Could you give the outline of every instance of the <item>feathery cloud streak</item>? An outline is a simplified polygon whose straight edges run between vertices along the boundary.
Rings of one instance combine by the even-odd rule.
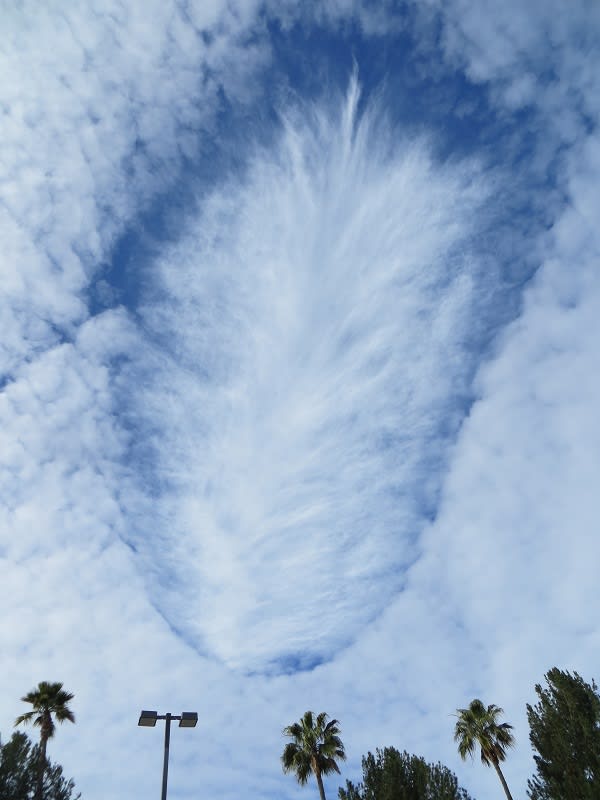
[[[274,150],[257,152],[242,183],[232,179],[207,199],[181,242],[156,260],[157,286],[141,312],[152,337],[161,341],[149,389],[135,392],[136,412],[154,433],[160,515],[169,527],[158,536],[147,530],[134,542],[163,578],[153,596],[168,620],[201,649],[245,670],[298,668],[329,658],[385,606],[402,585],[404,569],[416,558],[419,529],[435,507],[439,471],[466,402],[477,329],[472,317],[481,309],[481,291],[472,285],[483,279],[472,246],[474,215],[483,212],[485,196],[475,164],[435,165],[423,141],[407,141],[386,126],[375,107],[358,114],[359,88],[354,78],[341,110],[306,106],[284,118],[281,137]]]

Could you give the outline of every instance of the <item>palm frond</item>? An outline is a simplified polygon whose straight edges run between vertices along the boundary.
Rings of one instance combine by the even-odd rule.
[[[299,723],[295,723],[283,729],[283,735],[294,738],[296,740],[300,741],[302,737],[303,729]]]
[[[334,758],[330,757],[325,757],[320,759],[319,763],[322,774],[327,775],[336,772],[340,775],[340,770]]]
[[[30,711],[20,715],[16,719],[14,725],[16,726],[24,723],[27,724],[31,722],[34,716],[34,712]]]

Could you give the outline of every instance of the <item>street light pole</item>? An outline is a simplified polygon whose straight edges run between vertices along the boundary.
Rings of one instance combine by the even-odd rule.
[[[162,789],[161,800],[167,800],[168,763],[169,759],[170,733],[170,726],[172,715],[168,712],[165,716],[165,726],[164,749],[163,775],[162,782]]]
[[[144,727],[154,727],[158,719],[165,720],[164,753],[162,785],[161,800],[167,800],[168,765],[169,761],[170,733],[171,720],[179,720],[179,727],[189,728],[196,726],[198,719],[198,714],[195,712],[184,712],[180,715],[174,715],[170,713],[160,715],[155,711],[142,711],[137,725]]]

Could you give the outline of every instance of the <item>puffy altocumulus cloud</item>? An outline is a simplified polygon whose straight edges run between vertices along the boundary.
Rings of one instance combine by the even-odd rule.
[[[488,85],[496,101],[500,101],[511,112],[532,106],[542,111],[544,131],[550,140],[550,152],[560,144],[571,144],[589,131],[598,117],[598,81],[597,70],[598,54],[597,31],[600,24],[600,10],[596,3],[584,1],[568,4],[555,0],[544,2],[540,0],[525,4],[510,1],[499,6],[491,2],[473,4],[465,0],[455,0],[442,4],[432,0],[424,5],[427,9],[438,13],[441,24],[441,45],[449,61],[462,67],[471,80]],[[539,149],[548,155],[543,145]]]
[[[106,6],[15,13],[2,43],[3,90],[1,339],[7,380],[0,395],[2,638],[2,734],[21,708],[17,698],[41,679],[60,679],[76,692],[77,727],[62,729],[51,747],[88,798],[155,792],[159,779],[160,733],[134,729],[140,707],[200,710],[199,729],[174,733],[171,780],[174,795],[240,796],[298,796],[292,781],[279,776],[280,728],[311,706],[340,716],[354,773],[362,751],[391,743],[452,764],[480,797],[501,791],[492,772],[458,765],[451,740],[452,710],[477,695],[504,706],[520,741],[506,769],[518,795],[530,770],[523,706],[543,672],[554,663],[595,674],[599,636],[594,613],[594,476],[598,470],[598,239],[593,211],[599,204],[597,9],[593,3],[555,4],[428,5],[440,24],[439,55],[488,91],[492,110],[508,124],[519,113],[534,136],[538,196],[545,171],[554,189],[548,232],[499,248],[526,262],[533,251],[541,268],[520,299],[518,318],[483,352],[478,347],[501,316],[492,302],[502,266],[480,252],[508,183],[524,184],[513,162],[502,178],[481,175],[473,162],[439,166],[423,141],[407,141],[371,109],[356,116],[336,98],[286,114],[268,151],[256,148],[242,177],[233,175],[190,210],[182,240],[159,251],[143,273],[148,286],[135,318],[122,308],[89,318],[86,289],[101,273],[115,240],[150,200],[176,183],[181,162],[212,129],[222,86],[234,105],[257,95],[256,70],[268,62],[268,35],[257,4]],[[327,25],[357,14],[366,35],[384,31],[381,18],[351,4],[331,3],[312,10]],[[245,675],[243,671],[303,655],[332,660],[302,675]]]
[[[597,509],[594,480],[599,468],[598,380],[599,236],[594,214],[600,200],[597,124],[598,6],[582,3],[569,6],[546,4],[533,14],[530,4],[508,4],[486,8],[459,3],[444,5],[443,41],[452,63],[462,62],[471,77],[486,84],[503,114],[508,115],[517,107],[532,107],[535,116],[527,122],[545,134],[535,155],[550,181],[558,180],[563,200],[560,208],[553,210],[551,229],[535,244],[542,255],[539,270],[524,293],[519,318],[498,338],[493,357],[482,365],[475,384],[477,398],[463,426],[451,460],[436,521],[422,538],[423,556],[410,575],[408,590],[399,602],[407,615],[417,598],[437,596],[445,611],[434,610],[428,626],[431,636],[445,640],[442,681],[446,694],[455,693],[457,706],[476,694],[504,706],[516,726],[520,746],[506,769],[518,788],[533,767],[528,752],[524,700],[532,700],[532,685],[551,664],[576,669],[588,677],[595,675],[600,638],[592,600],[595,595],[593,569],[599,555],[594,528]],[[493,791],[494,775],[486,788],[483,775],[474,778],[486,793]],[[458,659],[463,674],[448,680]],[[425,651],[413,653],[413,658],[426,658]]]
[[[95,7],[46,3],[43,8],[25,3],[5,15],[0,57],[0,71],[4,77],[2,94],[1,225],[3,246],[1,331],[3,372],[12,369],[19,359],[57,341],[87,315],[84,292],[92,275],[102,266],[117,235],[157,190],[163,191],[175,179],[183,156],[192,156],[211,126],[220,91],[238,98],[241,83],[265,57],[260,44],[243,43],[252,15],[253,3],[242,4],[233,10],[220,3],[173,4],[169,3],[131,4],[110,0]]]
[[[479,398],[464,425],[445,486],[438,520],[426,538],[426,556],[418,572],[430,587],[432,576],[463,627],[462,640],[478,654],[476,670],[470,662],[468,691],[484,694],[507,707],[518,727],[522,745],[518,752],[519,772],[528,769],[523,699],[531,697],[531,685],[554,663],[594,676],[600,639],[592,598],[596,595],[594,571],[600,552],[595,532],[597,513],[596,479],[600,449],[598,354],[600,291],[598,272],[599,244],[592,213],[598,202],[598,145],[589,142],[575,178],[569,184],[571,204],[556,222],[548,244],[549,254],[525,295],[522,313],[501,339],[497,357],[481,370],[477,383]]]
[[[482,367],[476,385],[478,399],[465,423],[455,457],[455,468],[448,478],[438,524],[443,527],[453,514],[454,539],[464,539],[462,556],[473,563],[491,563],[491,570],[479,577],[493,587],[500,606],[500,587],[512,576],[520,591],[504,598],[515,619],[543,611],[553,618],[552,631],[538,630],[547,640],[570,631],[584,652],[587,648],[585,631],[594,632],[584,601],[590,592],[589,559],[594,560],[591,527],[594,513],[593,474],[598,455],[597,403],[600,384],[597,378],[597,315],[600,287],[598,264],[600,241],[594,212],[599,202],[600,144],[597,133],[599,48],[596,41],[600,18],[596,3],[540,4],[538,12],[517,3],[475,11],[463,3],[454,3],[445,10],[444,42],[453,59],[459,57],[472,77],[503,88],[496,98],[511,108],[530,65],[531,89],[522,89],[520,104],[531,104],[538,114],[537,121],[552,140],[571,146],[561,151],[558,176],[563,202],[541,242],[543,256],[539,270],[525,292],[520,316],[499,338],[494,359]],[[467,617],[486,612],[478,604],[465,604]],[[510,615],[497,621],[500,629],[511,626]],[[497,538],[481,534],[481,525],[497,532]],[[569,647],[565,643],[563,658],[571,660]],[[584,544],[591,549],[583,560]]]

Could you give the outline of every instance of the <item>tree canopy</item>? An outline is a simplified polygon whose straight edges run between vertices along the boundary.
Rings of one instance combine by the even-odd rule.
[[[600,696],[594,680],[590,685],[576,672],[563,671],[555,667],[545,675],[546,686],[536,685],[535,690],[539,699],[534,706],[527,704],[527,713],[530,730],[530,741],[534,751],[536,774],[528,783],[528,794],[531,800],[600,800]]]
[[[5,800],[32,800],[36,793],[38,774],[39,752],[39,745],[33,745],[28,736],[21,732],[16,732],[6,744],[0,746],[0,799]],[[81,794],[76,794],[73,780],[67,780],[63,775],[62,766],[47,761],[43,779],[42,792],[43,800],[78,800]]]
[[[399,751],[392,747],[388,747],[382,750],[377,749],[374,756],[370,751],[362,760],[363,780],[357,786],[346,780],[346,789],[339,788],[339,800],[471,800],[466,791],[458,786],[457,778],[448,768],[439,763],[427,763],[423,758]]]

